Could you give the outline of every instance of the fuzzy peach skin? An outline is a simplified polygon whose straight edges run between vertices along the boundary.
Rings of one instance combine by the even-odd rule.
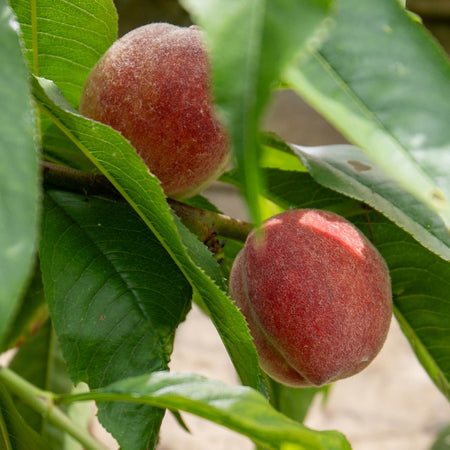
[[[85,84],[80,103],[80,114],[111,126],[122,133],[133,145],[153,174],[159,178],[166,195],[178,199],[190,197],[201,191],[221,175],[228,165],[230,154],[225,129],[216,117],[210,91],[210,73],[207,53],[200,30],[195,26],[184,28],[164,23],[153,23],[133,30],[115,42],[94,67]]]
[[[260,358],[261,367],[274,379],[289,386],[320,386],[358,373],[372,361],[382,347],[387,335],[392,315],[392,304],[390,278],[385,262],[377,250],[357,228],[345,219],[333,213],[319,210],[306,209],[288,211],[275,216],[263,223],[260,232],[252,232],[234,262],[230,278],[230,294],[246,318]]]

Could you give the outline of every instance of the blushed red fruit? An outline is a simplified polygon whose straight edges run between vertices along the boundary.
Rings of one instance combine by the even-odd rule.
[[[130,32],[114,43],[92,70],[87,80],[81,97],[80,110],[81,114],[108,125],[121,132],[133,145],[153,174],[159,178],[166,195],[175,198],[187,198],[203,190],[225,170],[229,159],[228,143],[225,131],[215,115],[210,89],[210,78],[208,58],[201,32],[197,27],[183,28],[164,23],[156,23],[143,26]]]
[[[358,229],[343,218],[333,213],[319,210],[304,209],[287,211],[271,218],[262,225],[260,233],[252,232],[234,262],[230,280],[230,291],[232,297],[246,318],[260,358],[261,367],[277,381],[292,386],[319,386],[358,373],[370,363],[382,347],[388,331],[392,314],[391,286],[387,266],[378,251]]]

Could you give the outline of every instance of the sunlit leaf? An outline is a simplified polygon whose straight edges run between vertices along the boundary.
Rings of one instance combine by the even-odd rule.
[[[340,0],[337,5],[334,25],[325,44],[318,50],[292,64],[285,74],[288,84],[310,103],[352,142],[364,150],[372,161],[386,172],[392,180],[422,203],[445,224],[447,237],[450,227],[450,129],[447,122],[450,115],[450,60],[432,37],[425,31],[424,27],[410,16],[399,3],[393,0],[380,0],[369,2],[362,2],[358,0]],[[413,206],[405,211],[408,215],[412,213]]]
[[[450,235],[441,217],[403,188],[384,170],[375,164],[358,148],[350,145],[342,145],[319,147],[303,147],[291,145],[292,147],[310,173],[318,182],[327,187],[368,204],[382,213],[408,232],[423,245],[443,258],[450,262]]]
[[[91,69],[102,55],[117,38],[117,14],[112,0],[98,0],[94,1],[78,0],[11,0],[11,4],[17,15],[24,41],[29,67],[34,74],[53,80],[74,108],[78,105],[84,83]],[[45,117],[41,117],[40,123],[44,158],[48,160],[80,169],[92,171],[94,167],[89,161],[64,134]]]
[[[30,68],[35,75],[53,80],[73,107],[77,107],[79,102],[83,85],[90,71],[97,61],[117,38],[117,14],[112,0],[98,0],[94,1],[78,0],[11,0],[10,2],[18,18],[25,43],[27,57]]]
[[[93,392],[67,398],[70,402],[93,398],[97,401],[123,401],[143,403],[189,412],[229,428],[247,436],[258,444],[262,444],[270,449],[278,449],[281,445],[290,444],[291,449],[325,449],[329,450],[350,449],[348,442],[340,433],[333,431],[313,431],[277,412],[261,394],[251,388],[239,386],[230,386],[197,375],[163,372],[150,375],[127,379]]]

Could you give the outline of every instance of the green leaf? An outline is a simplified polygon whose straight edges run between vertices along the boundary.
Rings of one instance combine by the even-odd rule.
[[[11,4],[18,16],[26,48],[26,53],[31,71],[35,74],[52,80],[56,83],[73,107],[77,108],[84,83],[91,69],[103,54],[117,38],[117,15],[113,2],[109,0],[90,1],[86,0],[11,0]],[[41,133],[44,157],[48,160],[83,170],[92,171],[94,167],[89,161],[63,133],[43,116],[41,120]]]
[[[18,412],[14,403],[6,388],[0,384],[0,448],[7,450],[48,450],[48,445],[40,435],[30,427]]]
[[[70,406],[67,411],[67,416],[78,429],[85,430],[85,434],[89,436],[92,431],[93,409],[92,404],[88,403],[84,405],[76,404]],[[64,444],[64,450],[82,450],[86,448],[74,439],[70,439],[66,437]],[[72,393],[76,394],[77,393],[87,392],[89,389],[85,383],[81,383],[73,388]]]
[[[208,211],[216,212],[217,213],[221,213],[221,211],[205,197],[201,195],[197,195],[188,199],[183,199],[183,203]]]
[[[182,223],[180,219],[172,212],[173,220],[178,230],[178,232],[182,241],[185,246],[186,252],[195,265],[204,269],[212,279],[218,287],[225,291],[226,289],[225,283],[218,266],[216,262],[212,257],[206,246],[201,244],[198,240],[195,235],[190,232]]]
[[[439,258],[419,244],[402,230],[376,213],[372,213],[366,218],[361,218],[354,223],[371,238],[385,260],[390,270],[395,314],[401,327],[422,365],[436,385],[446,397],[450,400],[450,358],[448,357],[450,349],[450,310],[448,306],[450,299],[450,263]]]
[[[374,163],[381,168],[400,186],[419,200],[445,223],[447,235],[450,225],[450,128],[447,121],[450,115],[450,63],[444,52],[419,24],[395,0],[381,0],[370,2],[362,2],[358,0],[340,0],[337,4],[334,26],[326,43],[317,51],[291,65],[285,73],[287,83],[334,125],[352,142],[363,149]],[[406,214],[413,214],[411,206]]]
[[[263,172],[266,180],[266,188],[264,192],[265,197],[284,209],[297,208],[312,208],[329,210],[346,217],[357,215],[362,213],[364,209],[361,202],[345,196],[328,188],[323,187],[313,180],[310,174],[306,172],[291,171],[272,168],[265,168]],[[239,182],[239,178],[235,171],[230,171],[222,176],[221,180],[236,186],[240,186]]]
[[[22,345],[10,364],[10,368],[35,386],[43,390],[61,394],[73,392],[73,387],[65,366],[51,323],[48,319],[43,326],[39,329],[38,333]],[[28,406],[15,399],[15,404],[26,423],[47,441],[47,449],[59,450],[68,448],[69,444],[73,448],[77,448],[75,441],[61,430],[50,423],[47,418],[43,417]],[[68,413],[68,407],[64,411]],[[87,405],[89,414],[89,405]]]
[[[35,331],[35,327],[41,325],[49,315],[45,301],[42,283],[42,278],[38,262],[36,259],[34,270],[24,295],[23,295],[14,320],[11,324],[8,334],[5,336],[4,347],[4,351],[27,340]]]
[[[51,83],[45,80],[34,80],[34,93],[39,106],[66,135],[90,158],[135,210],[161,243],[186,277],[196,293],[200,295],[206,306],[239,375],[244,384],[264,390],[264,383],[259,367],[257,355],[244,318],[230,299],[215,281],[221,282],[210,254],[208,265],[200,267],[196,265],[206,258],[204,246],[197,239],[192,239],[186,230],[181,237],[178,230],[183,228],[182,224],[175,225],[170,211],[157,179],[151,175],[131,145],[119,133],[104,125],[84,118],[67,109],[58,108],[53,99],[62,104],[56,96]],[[191,259],[197,252],[202,258]]]
[[[221,114],[227,122],[232,146],[234,150],[237,164],[242,174],[243,191],[255,222],[258,225],[265,214],[264,203],[260,201],[260,193],[263,183],[259,169],[259,164],[261,149],[258,133],[260,118],[269,99],[274,84],[290,59],[303,48],[326,17],[332,0],[298,0],[294,2],[287,0],[250,0],[243,2],[239,0],[184,0],[182,3],[206,33],[206,38],[211,54],[216,102]],[[312,37],[317,40],[317,35]]]
[[[3,341],[16,311],[27,280],[31,272],[37,236],[39,187],[37,148],[34,135],[35,129],[35,119],[28,81],[28,72],[17,33],[18,25],[10,9],[2,2],[0,8],[0,179],[0,348],[4,348]]]
[[[41,261],[45,292],[54,324],[68,368],[74,382],[85,381],[92,388],[103,386],[119,379],[168,368],[175,330],[186,315],[192,295],[191,288],[167,253],[143,222],[125,202],[117,202],[65,192],[50,190],[45,196],[41,252]],[[125,448],[145,448],[155,442],[164,412],[147,406],[117,404],[101,405],[99,416],[103,424]]]
[[[117,14],[112,0],[99,0],[95,1],[83,0],[11,0],[10,2],[18,18],[25,43],[27,59],[32,72],[37,76],[43,77],[53,80],[73,107],[77,108],[84,83],[91,69],[104,53],[117,38]]]
[[[197,415],[245,435],[257,443],[276,449],[285,444],[291,444],[290,448],[297,450],[304,449],[350,449],[348,442],[340,433],[333,431],[313,431],[277,412],[260,393],[248,387],[230,386],[197,375],[161,372],[120,381],[104,388],[85,394],[63,398],[62,401],[70,402],[91,399],[98,401],[123,401],[143,403],[166,408],[177,409]]]
[[[83,153],[67,137],[63,132],[59,129],[45,116],[41,116],[40,125],[41,123],[42,147],[43,159],[50,162],[88,172],[95,172],[97,171],[95,167]]]
[[[449,450],[450,448],[450,425],[448,425],[445,427],[440,431],[438,436],[436,440],[433,444],[430,450]]]
[[[288,417],[300,423],[303,422],[312,403],[317,394],[321,393],[325,394],[329,387],[330,386],[325,386],[318,388],[313,387],[307,388],[295,388],[287,386],[270,379],[270,401],[274,408],[284,414]]]
[[[317,184],[308,173],[268,170],[268,184],[266,194],[269,198],[285,206],[296,208],[313,208],[328,209],[344,215],[363,231],[377,248],[386,261],[390,271],[395,314],[403,330],[418,358],[432,380],[447,398],[450,398],[450,361],[448,357],[450,337],[450,310],[448,306],[450,299],[450,264],[422,246],[407,233],[377,212],[364,211],[358,202]]]
[[[430,209],[415,197],[398,185],[396,181],[366,156],[359,148],[347,145],[335,145],[337,146],[309,147],[291,146],[315,180],[325,186],[348,196],[364,202],[385,215],[399,226],[407,231],[424,246],[450,262],[450,234],[441,217]]]
[[[276,134],[268,132],[261,133],[263,144],[262,154],[260,162],[261,167],[274,168],[293,171],[293,170],[304,171],[306,170],[296,155],[287,143],[286,143],[279,137]]]

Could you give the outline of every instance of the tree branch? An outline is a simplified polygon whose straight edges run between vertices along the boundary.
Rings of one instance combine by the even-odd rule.
[[[205,210],[171,199],[166,200],[176,214],[178,215],[185,226],[199,238],[202,242],[206,242],[218,236],[244,242],[248,234],[253,228],[252,224],[217,213]],[[122,196],[114,187],[104,175],[85,172],[47,162],[41,162],[44,184],[47,187],[56,187],[88,195],[97,195],[116,200],[123,200]]]

